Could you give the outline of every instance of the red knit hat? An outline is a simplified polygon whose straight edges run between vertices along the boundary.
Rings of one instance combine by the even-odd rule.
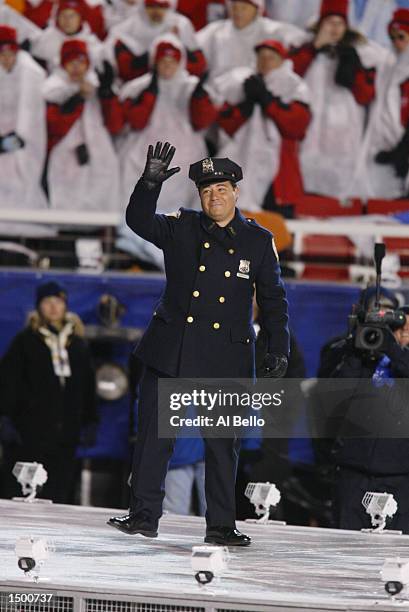
[[[320,12],[320,19],[330,16],[335,15],[343,17],[348,22],[348,0],[322,0]]]
[[[251,4],[257,8],[261,14],[264,10],[265,6],[265,0],[240,0]],[[233,1],[235,0],[230,0]]]
[[[389,35],[392,30],[402,30],[409,33],[409,9],[399,9],[394,12],[391,22],[389,24],[388,29]]]
[[[84,6],[82,0],[61,0],[58,4],[56,17],[58,17],[61,12],[66,9],[70,9],[76,11],[80,16],[82,20],[84,16]]]
[[[88,64],[90,63],[87,46],[83,40],[73,39],[64,42],[61,48],[60,53],[60,57],[61,65],[64,66],[68,62],[77,59],[81,58],[86,60]]]
[[[270,49],[274,51],[280,55],[284,60],[287,56],[287,50],[283,44],[277,40],[268,39],[261,42],[254,47],[254,49],[257,53],[260,49],[265,48]]]
[[[17,42],[17,34],[16,29],[7,25],[0,25],[0,50],[11,50],[16,51],[20,48]]]
[[[179,62],[181,60],[182,54],[179,48],[178,48],[167,41],[162,41],[164,42],[160,42],[156,48],[155,53],[154,63],[157,64],[158,60],[164,57],[171,57]]]

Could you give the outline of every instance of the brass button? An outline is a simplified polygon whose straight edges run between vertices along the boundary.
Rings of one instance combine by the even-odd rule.
[[[226,302],[225,301],[225,297],[224,296],[220,296],[219,298],[219,302],[222,303]]]
[[[153,316],[156,316],[157,314],[156,310],[155,312],[154,310]]]
[[[210,243],[206,242],[204,244],[204,248],[209,249],[210,247]]]
[[[228,251],[228,253],[232,255],[233,253],[234,255],[234,251],[235,252],[233,248],[230,248]]]
[[[193,293],[193,297],[195,297],[195,298],[199,297],[200,293],[199,291],[195,290]]]
[[[199,268],[200,273],[201,272],[204,272],[206,269],[207,268],[203,265],[202,264]]]
[[[192,316],[188,316],[187,318],[187,322],[189,323],[193,323],[194,319]]]
[[[216,321],[213,325],[213,328],[217,330],[218,329],[220,328],[220,324],[217,322]]]
[[[247,337],[246,342],[247,343],[251,342],[250,341]]]
[[[224,275],[225,275],[226,278],[229,278],[231,276],[231,272],[229,271],[225,271]]]

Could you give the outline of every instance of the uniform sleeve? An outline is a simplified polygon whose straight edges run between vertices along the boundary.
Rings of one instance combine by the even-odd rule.
[[[304,76],[311,64],[315,58],[317,52],[312,43],[307,43],[298,48],[294,47],[290,50],[289,57],[293,61],[294,70],[299,76]]]
[[[400,84],[401,100],[401,122],[404,128],[408,128],[409,124],[409,78],[407,80]]]
[[[113,92],[111,96],[100,98],[101,107],[105,126],[112,136],[119,134],[123,127],[124,127],[125,121],[123,106],[116,95]]]
[[[192,95],[190,103],[190,117],[191,123],[195,131],[199,131],[207,128],[214,122],[216,121],[218,114],[218,110],[212,102],[208,93],[199,82]]]
[[[200,77],[206,72],[207,67],[207,63],[205,57],[203,53],[199,48],[194,50],[187,50],[187,69],[190,74]]]
[[[280,276],[280,268],[275,248],[272,237],[269,236],[264,252],[262,261],[256,279],[256,297],[257,303],[260,309],[264,327],[268,335],[268,352],[275,354],[289,355],[288,306],[285,289]]]
[[[265,115],[275,123],[282,137],[286,139],[297,140],[302,140],[305,136],[309,124],[311,120],[311,113],[308,105],[298,101],[293,101],[288,104],[283,103],[278,97],[271,96],[271,100],[264,106],[263,111]]]
[[[129,81],[145,74],[149,68],[148,62],[149,60],[147,52],[138,56],[134,55],[126,45],[119,40],[117,40],[114,47],[114,51],[119,75],[123,81]]]
[[[80,94],[76,94],[61,105],[50,103],[47,104],[47,121],[48,143],[48,152],[66,135],[77,120],[81,117],[84,106],[84,100]]]
[[[245,101],[237,105],[232,105],[226,102],[221,110],[217,121],[219,125],[231,138],[249,118],[253,111],[253,105],[246,101]]]
[[[157,214],[156,209],[157,202],[161,190],[161,186],[153,189],[148,189],[141,178],[136,185],[129,202],[126,212],[126,223],[137,235],[154,244],[159,248],[164,248],[165,244],[173,238],[175,230],[175,224],[179,222],[178,217],[169,215]]]
[[[136,99],[126,99],[124,103],[124,115],[125,119],[134,130],[141,130],[145,128],[148,123],[156,102],[156,95],[149,91],[144,90]]]

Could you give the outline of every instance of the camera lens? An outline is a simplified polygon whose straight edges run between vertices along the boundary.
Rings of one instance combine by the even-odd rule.
[[[383,343],[384,339],[384,334],[383,330],[375,327],[368,326],[362,329],[360,341],[363,348],[367,350],[379,350]]]

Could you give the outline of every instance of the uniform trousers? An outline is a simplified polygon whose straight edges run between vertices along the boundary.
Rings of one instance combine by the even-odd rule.
[[[164,485],[169,462],[173,451],[175,439],[158,438],[158,379],[169,377],[164,374],[147,367],[140,386],[138,413],[137,440],[135,446],[132,467],[130,513],[139,514],[153,526],[156,526],[162,514],[162,508],[165,491]],[[205,448],[205,491],[207,507],[206,520],[208,527],[222,526],[234,528],[236,512],[235,499],[235,484],[240,445],[239,438],[204,438]]]

